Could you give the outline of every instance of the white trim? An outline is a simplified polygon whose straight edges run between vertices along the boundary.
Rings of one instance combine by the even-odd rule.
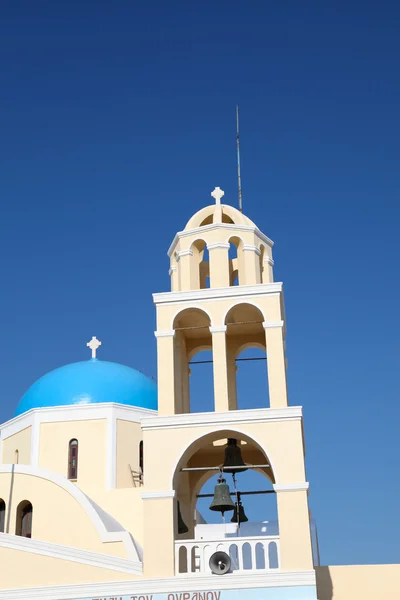
[[[309,483],[307,482],[301,482],[303,483],[281,484],[273,484],[273,487],[276,492],[282,492],[303,491],[308,491],[309,487]]]
[[[175,490],[168,490],[166,491],[145,491],[141,492],[141,497],[143,500],[154,499],[170,499],[175,497]]]
[[[255,234],[267,245],[272,248],[274,244],[274,242],[259,230],[257,226],[253,225],[249,225],[216,223],[211,224],[191,229],[181,231],[176,234],[168,250],[168,255],[170,257],[178,241],[182,238],[198,234],[203,235],[209,231],[220,230],[228,232],[228,240],[236,233],[239,231],[247,231]]]
[[[142,575],[142,565],[139,561],[135,561],[110,555],[103,554],[68,546],[26,538],[9,534],[0,533],[0,548],[4,548],[19,551],[60,559],[120,572],[138,575]]]
[[[132,581],[124,581],[76,584],[10,589],[0,591],[0,600],[71,600],[83,598],[132,596],[136,595],[181,592],[189,591],[192,596],[194,585],[196,590],[205,591],[216,589],[221,590],[308,586],[316,586],[316,575],[314,569],[307,571],[292,571],[272,570],[266,573],[259,574],[255,573],[229,574],[218,578],[218,583],[214,575],[177,577],[158,579],[140,579]]]
[[[227,329],[227,327],[226,325],[223,325],[219,326],[211,326],[210,325],[209,330],[211,334],[216,333],[226,333]]]
[[[112,489],[116,488],[116,416],[114,408],[108,408],[106,437],[106,489]]]
[[[79,487],[70,482],[69,480],[62,476],[46,469],[36,468],[29,465],[18,464],[16,465],[0,465],[0,473],[12,473],[32,476],[47,480],[63,489],[75,499],[86,513],[96,529],[100,539],[103,543],[114,542],[122,542],[130,559],[137,561],[139,560],[138,553],[134,541],[129,532],[124,529],[122,525],[102,509],[93,501],[81,491]]]
[[[223,248],[221,249],[229,249],[230,247],[230,243],[218,242],[215,243],[207,244],[207,249],[210,250]]]
[[[282,328],[284,325],[284,321],[282,320],[280,321],[264,321],[263,324],[264,329],[273,328]]]
[[[270,266],[274,266],[274,260],[270,257],[266,256],[265,258],[264,256],[264,262],[268,263]]]
[[[260,250],[257,246],[253,245],[245,245],[245,243],[242,247],[242,250],[245,251],[251,251],[255,253],[255,254],[259,256],[261,255],[261,251]]]
[[[302,416],[302,406],[292,407],[238,410],[221,412],[188,413],[173,415],[144,418],[142,421],[142,430],[173,429],[210,426],[220,426],[250,423],[262,423],[278,421],[286,421],[301,420]]]
[[[193,251],[189,249],[187,250],[181,250],[176,253],[179,258],[179,259],[184,256],[193,256]]]
[[[170,267],[169,271],[169,275],[172,276],[172,275],[177,269],[177,267],[175,266],[171,266],[173,267]]]
[[[154,334],[156,338],[170,337],[174,337],[175,335],[175,330],[173,329],[169,330],[161,331],[155,331]]]
[[[191,302],[199,300],[203,301],[209,299],[214,300],[220,298],[224,299],[232,297],[265,296],[263,295],[280,294],[283,290],[283,285],[280,281],[262,284],[253,285],[233,286],[218,288],[204,288],[204,289],[157,293],[153,294],[153,298],[154,304],[171,304],[179,302]]]
[[[30,464],[34,467],[38,467],[39,463],[39,447],[40,427],[40,423],[38,414],[33,414],[32,421],[31,435],[30,450]]]

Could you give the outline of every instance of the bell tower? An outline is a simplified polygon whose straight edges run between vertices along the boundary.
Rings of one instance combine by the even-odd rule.
[[[238,571],[244,577],[260,571],[273,577],[269,553],[272,544],[277,552],[279,577],[288,583],[299,574],[315,588],[308,499],[308,483],[305,478],[302,408],[288,405],[286,378],[285,339],[285,319],[282,283],[274,282],[272,252],[273,242],[247,217],[231,206],[221,203],[224,192],[218,187],[211,194],[214,203],[198,211],[175,237],[168,252],[170,260],[171,292],[153,294],[157,317],[158,391],[158,416],[142,418],[144,453],[144,487],[142,491],[144,523],[144,568],[146,578],[210,574],[208,551],[224,547],[229,551],[231,540],[214,542],[209,538],[198,538],[197,500],[205,483],[220,471],[220,485],[217,500],[211,504],[211,510],[221,510],[221,506],[233,507],[223,480],[236,456],[242,456],[244,462],[240,470],[252,469],[265,476],[270,493],[276,496],[279,534],[250,535],[236,542]],[[266,352],[268,391],[256,409],[238,409],[236,379],[236,364],[239,353],[254,346]],[[215,410],[207,412],[193,412],[190,402],[190,364],[195,355],[204,350],[211,351],[213,372],[212,396]],[[253,571],[244,566],[243,547],[251,546]],[[244,514],[240,501],[240,471],[235,514]],[[263,566],[257,566],[257,543],[262,545]]]
[[[285,346],[285,331],[282,284],[273,282],[272,241],[248,218],[231,206],[220,204],[224,193],[218,186],[211,194],[216,203],[202,209],[191,218],[183,231],[177,233],[169,250],[170,262],[171,292],[154,295],[157,312],[158,375],[159,395],[159,414],[170,415],[190,412],[189,363],[198,351],[207,349],[212,351],[214,388],[214,410],[218,412],[237,409],[236,376],[236,357],[245,348],[255,346],[266,350],[267,360],[269,400],[265,398],[265,407],[278,408],[287,406]]]

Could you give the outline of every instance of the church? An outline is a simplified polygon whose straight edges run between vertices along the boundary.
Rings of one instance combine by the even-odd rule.
[[[309,508],[310,485],[306,475],[302,406],[289,404],[286,380],[286,322],[282,282],[274,282],[273,242],[243,213],[222,201],[224,193],[218,186],[211,194],[213,202],[195,214],[175,236],[169,249],[171,290],[155,294],[157,361],[157,383],[131,367],[101,360],[101,342],[94,336],[87,344],[88,360],[63,366],[39,378],[20,399],[12,419],[1,425],[0,496],[0,600],[345,600],[392,600],[400,598],[400,565],[320,566],[317,534]],[[237,357],[244,349],[255,348],[265,351],[268,392],[263,408],[239,410],[237,398]],[[278,522],[249,523],[245,510],[245,494],[240,487],[241,473],[254,470],[268,483],[267,493],[276,500]],[[213,411],[190,412],[190,362],[203,350],[212,351]],[[207,523],[197,506],[204,484],[217,475],[209,508],[220,516],[219,523]]]

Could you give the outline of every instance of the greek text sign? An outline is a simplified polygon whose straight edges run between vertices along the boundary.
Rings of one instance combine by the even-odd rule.
[[[76,600],[317,600],[316,591],[316,586],[286,586],[284,587],[262,588],[247,589],[199,591],[183,592],[175,592],[156,594],[145,594],[135,593],[124,595],[99,596],[88,598],[81,598]]]

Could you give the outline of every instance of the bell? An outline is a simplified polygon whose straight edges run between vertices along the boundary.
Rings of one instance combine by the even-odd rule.
[[[229,487],[226,483],[225,479],[221,478],[216,485],[214,489],[214,497],[210,506],[210,510],[214,511],[218,511],[222,513],[229,511],[234,510],[235,505],[231,498]]]
[[[243,505],[242,504],[240,500],[239,502],[239,509],[238,511],[238,506],[236,503],[235,506],[233,516],[231,520],[232,523],[243,523],[248,521],[248,519],[244,511]]]
[[[228,443],[225,449],[225,454],[223,468],[224,472],[233,474],[247,470],[247,468],[243,460],[240,447],[237,444],[237,440],[233,438],[229,438]]]
[[[180,509],[180,504],[178,500],[177,505],[178,525],[178,534],[184,534],[188,532],[189,531],[188,528],[183,520]]]

